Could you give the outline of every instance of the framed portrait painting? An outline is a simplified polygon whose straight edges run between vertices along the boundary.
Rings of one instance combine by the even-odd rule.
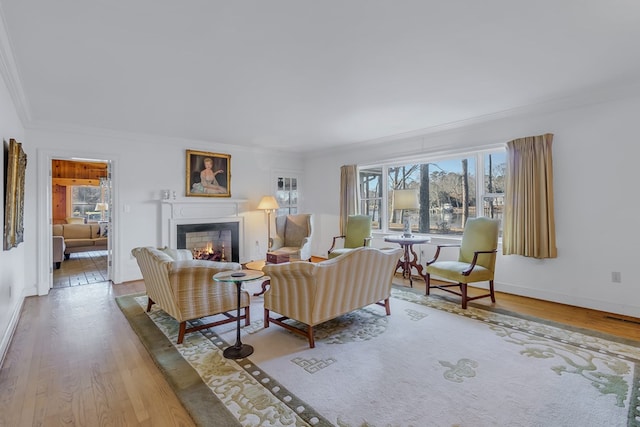
[[[230,167],[231,155],[224,154],[191,150],[187,150],[186,155],[186,196],[209,197],[231,197],[230,184]]]
[[[25,175],[27,161],[27,157],[22,148],[22,144],[11,138],[8,146],[4,146],[5,162],[5,216],[4,231],[3,235],[4,239],[3,250],[9,250],[23,242],[24,225],[24,197]]]

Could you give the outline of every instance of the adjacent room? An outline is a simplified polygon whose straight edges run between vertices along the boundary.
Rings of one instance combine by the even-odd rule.
[[[640,4],[635,2],[416,1],[74,2],[0,0],[0,134],[3,140],[0,275],[0,425],[254,426],[519,425],[562,426],[640,425],[640,291],[632,269],[635,264],[635,126],[640,105]]]

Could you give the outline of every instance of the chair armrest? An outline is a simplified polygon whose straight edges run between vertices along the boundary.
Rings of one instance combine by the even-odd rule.
[[[342,236],[334,236],[332,242],[332,244],[327,253],[330,254],[334,248],[336,243],[337,238],[338,239],[343,239],[347,237],[344,235],[340,235]]]
[[[474,251],[474,257],[469,267],[463,271],[462,270],[462,275],[464,276],[468,276],[473,270],[477,262],[478,255],[481,254],[487,254],[496,253],[498,249],[493,249],[495,250],[481,251]]]
[[[270,249],[269,250],[271,251],[276,250],[283,247],[284,246],[284,242],[282,238],[278,236],[274,236],[271,240],[272,240],[272,244]]]
[[[437,248],[433,258],[431,260],[427,261],[426,265],[428,266],[436,261],[439,256],[441,248],[452,247],[459,247],[462,245],[460,244],[440,244],[442,245],[437,245]]]

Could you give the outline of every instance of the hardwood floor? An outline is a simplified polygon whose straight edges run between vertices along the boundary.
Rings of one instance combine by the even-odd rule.
[[[103,282],[108,280],[107,260],[107,250],[102,251],[96,251],[72,253],[68,259],[62,262],[59,269],[54,268],[53,273],[53,288],[84,285],[94,283]]]
[[[84,286],[66,286],[52,289],[48,296],[26,298],[17,330],[0,371],[0,426],[56,426],[60,425],[93,426],[194,426],[193,422],[154,363],[115,303],[115,296],[144,291],[144,282],[137,281],[116,285],[106,282],[88,283]],[[496,307],[640,341],[639,319],[616,316],[628,321],[613,320],[605,313],[498,293]],[[424,290],[424,282],[414,280],[414,287]],[[490,299],[475,301],[479,304],[490,305]]]

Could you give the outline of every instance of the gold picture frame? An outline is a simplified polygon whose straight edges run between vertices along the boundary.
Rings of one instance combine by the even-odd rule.
[[[227,154],[190,150],[186,150],[186,196],[205,197],[231,197],[230,184],[231,175],[230,170],[231,156]]]
[[[27,157],[22,148],[22,144],[11,138],[9,144],[4,146],[5,162],[5,210],[4,233],[3,250],[9,250],[24,241],[24,192],[25,174],[27,162]]]

